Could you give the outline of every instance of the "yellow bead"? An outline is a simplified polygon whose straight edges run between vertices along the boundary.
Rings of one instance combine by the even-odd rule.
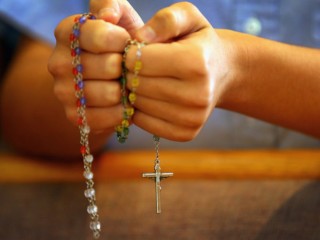
[[[122,121],[122,127],[124,128],[129,126],[129,121],[125,119],[123,120]]]
[[[130,102],[133,103],[136,101],[136,94],[132,92],[131,92],[128,97]]]
[[[125,110],[127,115],[130,116],[132,116],[134,113],[134,108],[126,108]]]
[[[138,77],[134,77],[132,80],[132,87],[135,88],[139,86],[139,81]]]
[[[134,70],[136,72],[140,71],[142,67],[142,62],[139,60],[138,59],[135,63]]]
[[[119,125],[115,127],[116,132],[122,132],[123,130],[122,126],[120,125]]]

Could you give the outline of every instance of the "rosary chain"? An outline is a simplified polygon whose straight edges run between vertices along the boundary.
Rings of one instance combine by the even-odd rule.
[[[84,84],[82,72],[83,72],[83,67],[81,63],[81,50],[79,41],[80,33],[80,29],[83,24],[89,19],[95,19],[92,14],[84,14],[75,18],[74,23],[70,37],[70,45],[72,60],[73,69],[72,70],[74,78],[73,78],[75,85],[75,95],[77,99],[77,103],[78,125],[80,133],[80,151],[82,155],[84,166],[84,171],[83,175],[86,180],[86,188],[84,194],[88,201],[87,211],[91,219],[90,224],[90,229],[92,230],[94,239],[98,239],[100,237],[101,225],[100,221],[99,221],[98,208],[96,204],[96,196],[94,186],[93,174],[92,169],[92,163],[94,159],[93,155],[90,153],[89,138],[90,128],[87,123],[86,114],[86,99],[84,95]]]

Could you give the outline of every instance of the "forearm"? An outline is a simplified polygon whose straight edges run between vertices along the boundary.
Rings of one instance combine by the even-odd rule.
[[[218,103],[219,107],[238,112],[273,123],[297,130],[320,138],[320,128],[318,124],[320,121],[320,104],[319,100],[320,86],[320,50],[292,46],[238,33],[225,32],[222,30],[218,35],[235,42],[237,51],[238,59],[242,59],[237,71],[238,77],[230,79],[227,87]]]
[[[23,153],[53,157],[65,158],[72,157],[79,155],[79,130],[67,120],[62,106],[53,93],[53,79],[47,70],[47,62],[52,50],[50,46],[27,39],[22,44],[21,48],[7,74],[2,87],[1,102],[1,112],[2,132],[7,142],[15,149]],[[95,152],[102,147],[106,140],[107,134],[95,135],[92,139],[92,147]]]

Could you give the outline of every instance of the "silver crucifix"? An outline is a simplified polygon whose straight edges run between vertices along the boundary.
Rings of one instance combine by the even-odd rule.
[[[144,173],[143,172],[142,177],[149,178],[154,178],[155,184],[156,202],[156,213],[161,213],[161,203],[160,198],[161,184],[160,184],[162,179],[173,176],[173,173],[169,172],[163,173],[161,171],[160,165],[158,162],[155,166],[155,172],[153,173]]]

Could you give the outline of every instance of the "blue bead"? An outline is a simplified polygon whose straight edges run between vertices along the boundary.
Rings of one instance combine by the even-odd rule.
[[[74,50],[76,54],[76,55],[80,55],[81,53],[81,48],[77,47],[74,49]]]
[[[81,18],[80,16],[79,23],[81,23],[82,24],[86,22],[87,16],[82,16]]]
[[[82,97],[80,100],[81,105],[85,105],[86,104],[86,100],[85,97]]]
[[[73,33],[76,38],[78,38],[80,35],[80,29],[73,29]]]
[[[77,84],[79,88],[79,89],[83,89],[84,87],[84,82],[83,81],[79,81]]]
[[[83,72],[83,68],[82,64],[78,64],[76,67],[77,71],[80,73],[82,73]]]

